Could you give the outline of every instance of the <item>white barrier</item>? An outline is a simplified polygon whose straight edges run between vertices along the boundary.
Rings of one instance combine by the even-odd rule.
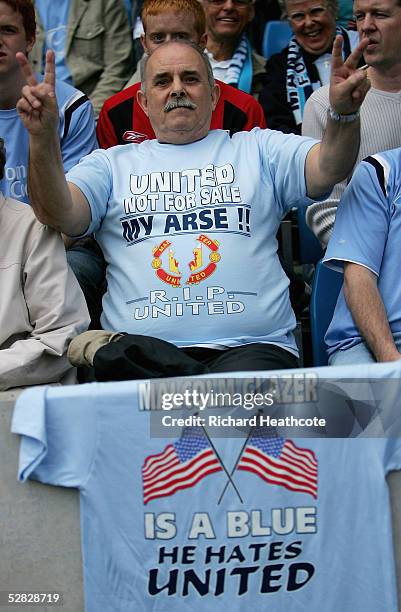
[[[19,592],[61,592],[63,596],[63,608],[40,606],[0,606],[1,612],[15,612],[20,609],[26,612],[47,612],[51,609],[60,609],[64,612],[83,612],[83,596],[79,517],[79,493],[75,490],[47,486],[33,482],[29,482],[22,486],[17,480],[19,438],[9,432],[14,402],[16,395],[11,393],[0,393],[0,570],[0,591]]]

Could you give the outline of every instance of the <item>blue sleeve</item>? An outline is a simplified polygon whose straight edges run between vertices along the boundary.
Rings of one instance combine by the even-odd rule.
[[[333,234],[328,246],[324,263],[328,263],[330,267],[341,269],[344,261],[359,264],[371,270],[374,274],[379,275],[389,227],[390,217],[389,199],[386,193],[389,185],[385,185],[375,164],[375,158],[371,157],[360,163],[356,170],[350,183],[344,193],[337,211]]]
[[[318,143],[315,139],[289,134],[285,134],[272,130],[258,130],[259,146],[261,152],[266,179],[274,185],[276,203],[279,209],[280,218],[284,216],[291,208],[310,204],[317,199],[311,200],[307,195],[305,171],[305,164],[307,156],[311,148]],[[322,199],[326,198],[328,194],[323,194]]]
[[[77,92],[74,96],[70,97],[60,109],[60,124],[59,128],[61,149],[64,171],[66,173],[82,159],[82,158],[98,148],[96,136],[96,128],[92,104],[82,92]]]
[[[97,150],[83,159],[69,171],[66,177],[67,181],[73,183],[80,189],[87,199],[89,203],[91,211],[91,223],[85,233],[89,235],[98,230],[107,211],[108,202],[111,194],[113,182],[111,168],[106,150]]]
[[[68,487],[82,487],[89,478],[97,448],[96,405],[80,402],[79,394],[75,400],[70,397],[65,400],[52,401],[52,393],[57,397],[57,388],[37,387],[26,391],[17,399],[12,422],[12,432],[21,435],[18,477],[23,481],[29,478],[49,484]]]

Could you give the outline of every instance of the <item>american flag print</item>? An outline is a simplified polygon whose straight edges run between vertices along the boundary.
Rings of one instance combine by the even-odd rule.
[[[162,453],[149,456],[145,459],[142,469],[144,505],[153,499],[172,495],[179,490],[194,486],[202,479],[208,475],[223,470],[221,465],[203,430],[199,427],[189,427],[184,429],[182,435],[175,443],[167,445]]]
[[[298,447],[290,440],[269,435],[260,428],[256,428],[250,437],[238,464],[238,469],[254,473],[270,484],[281,486],[293,491],[307,493],[316,499],[318,488],[318,463],[314,452],[308,449]]]

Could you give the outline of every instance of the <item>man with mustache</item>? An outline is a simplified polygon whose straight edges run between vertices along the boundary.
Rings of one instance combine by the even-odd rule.
[[[145,53],[150,54],[165,42],[175,40],[189,40],[203,47],[206,42],[206,26],[204,9],[198,0],[147,0],[143,5],[141,13],[144,32],[141,36],[141,42]],[[135,73],[125,88],[105,101],[101,110],[97,124],[96,131],[100,147],[106,149],[112,146],[139,142],[156,137],[148,118],[137,101],[137,95],[140,88],[140,68],[141,60]],[[217,105],[212,114],[211,129],[226,129],[231,134],[244,130],[248,131],[256,127],[266,127],[263,111],[259,103],[251,96],[225,83],[220,83],[220,97]],[[74,271],[80,272],[78,276],[91,310],[96,315],[98,309],[96,297],[99,292],[93,290],[93,286],[101,287],[105,272],[101,258],[95,243],[85,239],[70,257],[75,259]],[[305,286],[301,283],[302,294]],[[96,255],[91,255],[94,248]]]
[[[399,0],[354,0],[354,11],[358,31],[361,39],[367,41],[368,45],[364,52],[364,58],[369,67],[367,73],[372,86],[361,109],[361,144],[356,164],[369,155],[401,146],[401,6]],[[324,202],[314,204],[309,207],[307,213],[308,224],[325,247],[331,236],[338,204],[347,184],[345,180],[336,185],[329,199]],[[303,135],[320,138],[324,132],[329,101],[329,90],[327,85],[313,93],[306,104],[302,131]]]
[[[186,39],[204,47],[206,40],[206,26],[204,10],[198,0],[148,0],[144,3],[141,15],[144,29],[141,40],[145,53],[150,54],[162,44],[169,41]],[[100,113],[96,131],[100,146],[105,149],[115,145],[133,142],[140,143],[142,140],[156,138],[148,118],[137,102],[137,93],[140,88],[140,70],[139,66],[124,90],[110,97],[104,104]],[[211,129],[226,129],[232,134],[257,127],[266,127],[263,111],[259,103],[251,96],[229,85],[219,82],[220,96],[218,103],[212,114]]]
[[[297,367],[297,350],[293,335],[295,320],[288,297],[288,281],[279,263],[275,237],[280,220],[291,207],[325,195],[335,182],[346,176],[357,152],[359,127],[358,110],[369,87],[365,73],[356,69],[365,42],[343,63],[341,53],[341,37],[334,43],[331,94],[332,108],[323,142],[259,129],[230,136],[222,130],[209,130],[212,112],[218,102],[219,90],[203,50],[189,42],[170,42],[160,46],[145,62],[138,101],[151,121],[157,140],[97,151],[83,160],[65,178],[61,169],[55,130],[54,68],[52,54],[48,53],[45,83],[38,85],[23,54],[17,54],[28,83],[18,104],[21,119],[30,133],[30,194],[38,219],[72,236],[95,232],[108,264],[108,290],[103,300],[102,328],[137,334],[120,337],[105,331],[100,342],[91,335],[81,339],[78,361],[89,356],[88,362],[110,346],[120,352],[98,377],[121,378]],[[112,338],[118,340],[97,351]]]

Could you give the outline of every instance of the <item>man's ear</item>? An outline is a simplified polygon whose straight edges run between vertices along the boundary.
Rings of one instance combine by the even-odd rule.
[[[221,91],[219,85],[217,84],[215,84],[212,89],[212,107],[213,111],[214,111],[216,107],[219,100]]]
[[[146,37],[145,33],[142,33],[140,37],[140,40],[145,53],[147,53],[146,41]]]
[[[33,47],[35,43],[35,36],[31,37],[33,38],[27,39],[26,46],[26,51],[25,55],[28,56],[28,55],[32,50]]]
[[[198,45],[199,46],[203,49],[206,49],[207,45],[207,34],[206,32],[202,34],[199,40]]]
[[[147,117],[148,115],[148,111],[147,98],[145,93],[140,89],[137,93],[137,101],[139,105],[146,115]]]

